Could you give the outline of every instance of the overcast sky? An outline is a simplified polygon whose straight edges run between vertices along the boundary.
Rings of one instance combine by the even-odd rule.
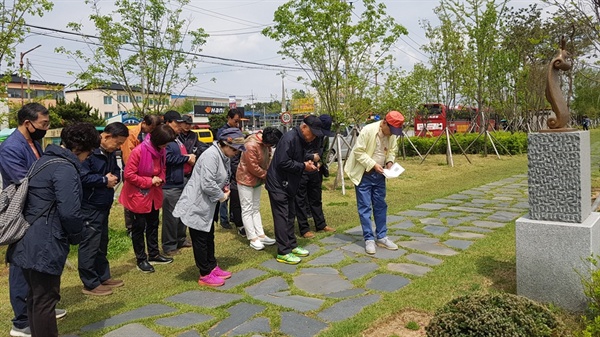
[[[210,36],[201,53],[205,55],[276,65],[295,66],[292,60],[283,60],[277,53],[280,44],[263,36],[260,31],[272,22],[274,11],[287,1],[280,0],[193,0],[185,8],[184,17],[192,19],[192,27],[202,27]],[[243,104],[260,101],[281,100],[282,80],[276,69],[249,69],[245,66],[225,66],[206,62],[222,62],[205,58],[195,69],[199,80],[197,84],[186,89],[183,94],[216,97],[227,97],[232,95],[243,100]],[[79,65],[73,60],[54,52],[54,47],[63,46],[69,49],[86,49],[86,44],[61,39],[67,35],[32,28],[23,44],[17,46],[17,65],[19,54],[40,44],[41,47],[27,54],[30,64],[33,79],[62,83],[68,85],[73,83],[74,78],[66,73],[69,71],[77,71]],[[397,42],[393,51],[397,64],[408,71],[415,63],[426,62],[427,58],[420,49],[421,45],[426,43],[425,34],[419,23],[423,20],[437,21],[432,9],[438,5],[440,1],[385,0],[387,12],[410,31],[408,36],[404,36]],[[89,5],[85,5],[83,0],[54,0],[54,10],[41,18],[28,19],[28,24],[67,31],[66,24],[73,21],[82,23],[86,34],[96,35],[93,25],[88,20],[91,11]],[[305,89],[304,85],[295,79],[304,73],[288,71],[283,81],[288,95],[291,89]],[[109,13],[115,0],[97,0],[105,14]],[[539,1],[512,0],[511,5],[515,7],[522,7]],[[360,7],[360,0],[356,0],[355,4]],[[214,77],[216,82],[210,81]]]

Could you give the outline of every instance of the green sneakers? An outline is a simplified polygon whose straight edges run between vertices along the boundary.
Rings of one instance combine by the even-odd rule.
[[[295,265],[301,262],[301,259],[295,255],[291,253],[287,253],[289,254],[281,255],[277,255],[276,260],[278,262]]]
[[[299,246],[295,248],[292,251],[293,254],[300,257],[305,257],[309,255],[309,251]]]

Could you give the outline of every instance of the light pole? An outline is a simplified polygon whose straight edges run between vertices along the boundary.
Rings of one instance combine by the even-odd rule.
[[[41,45],[37,45],[37,46],[24,52],[21,52],[20,55],[20,64],[19,62],[20,68],[20,75],[21,95],[21,102],[23,106],[24,104],[24,97],[23,78],[23,64],[24,66],[23,59],[24,55],[40,47],[41,47]]]

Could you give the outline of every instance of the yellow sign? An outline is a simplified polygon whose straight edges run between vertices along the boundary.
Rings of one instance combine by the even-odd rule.
[[[310,113],[315,111],[315,99],[313,98],[301,98],[299,99],[292,99],[291,104],[291,113],[294,114]]]

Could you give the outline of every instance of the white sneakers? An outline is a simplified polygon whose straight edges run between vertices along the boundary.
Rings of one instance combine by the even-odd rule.
[[[376,245],[390,250],[398,250],[398,246],[386,236],[386,237],[379,239],[378,238],[376,242],[373,240],[366,240],[365,243],[365,252],[368,254],[372,255],[376,253]]]
[[[366,240],[365,243],[365,249],[366,253],[372,255],[376,253],[375,241],[373,240]]]
[[[260,238],[259,236],[259,240],[265,245],[274,245],[276,242],[276,240],[268,237],[268,236],[263,237],[265,238]]]
[[[258,239],[254,241],[250,241],[250,247],[256,250],[261,250],[265,248],[264,244],[262,243],[260,239]]]

